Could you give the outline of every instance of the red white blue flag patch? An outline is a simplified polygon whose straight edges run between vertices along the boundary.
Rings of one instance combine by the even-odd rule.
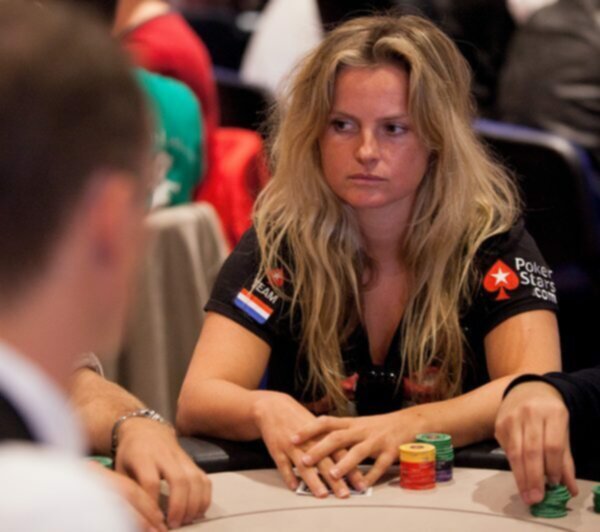
[[[246,289],[244,287],[237,295],[234,301],[234,305],[240,309],[260,324],[264,324],[270,317],[273,312],[273,308],[270,307],[265,303]]]

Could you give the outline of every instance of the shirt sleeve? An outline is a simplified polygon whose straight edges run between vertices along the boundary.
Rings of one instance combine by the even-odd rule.
[[[260,262],[260,252],[255,231],[252,228],[245,233],[236,247],[225,262],[218,276],[205,310],[215,312],[228,318],[245,328],[263,340],[272,347],[280,333],[281,322],[286,318],[288,305],[274,288],[281,288],[285,282],[282,268],[269,273],[268,278],[256,280]]]
[[[591,425],[597,426],[600,422],[600,365],[569,374],[565,373],[555,372],[544,375],[544,381],[554,386],[561,394],[570,413],[572,434],[576,436]]]
[[[600,420],[600,365],[570,373],[553,372],[542,375],[523,375],[512,381],[506,390],[505,395],[514,388],[529,381],[542,381],[556,388],[561,395],[569,413],[569,423],[571,447],[576,465],[578,478],[600,479],[600,461],[598,457],[595,432]]]
[[[512,230],[507,233],[493,237],[483,245],[477,257],[477,265],[481,273],[477,290],[472,306],[468,312],[471,322],[475,323],[483,337],[503,321],[520,313],[535,310],[543,310],[558,311],[557,292],[552,269],[548,267],[534,240],[525,229],[521,220]]]

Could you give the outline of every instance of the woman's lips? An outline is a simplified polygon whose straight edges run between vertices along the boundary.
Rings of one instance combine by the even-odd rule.
[[[377,175],[369,174],[354,174],[349,176],[349,179],[354,182],[363,183],[367,184],[368,183],[377,184],[386,180],[382,177]]]

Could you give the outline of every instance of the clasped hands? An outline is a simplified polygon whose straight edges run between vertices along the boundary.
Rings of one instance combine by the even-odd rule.
[[[297,474],[316,497],[326,497],[330,489],[337,497],[344,498],[350,495],[348,483],[357,491],[363,491],[374,484],[397,459],[398,445],[412,440],[419,429],[409,410],[380,415],[353,418],[349,417],[316,416],[290,396],[271,392],[257,406],[257,421],[264,441],[286,484],[293,490],[298,487]],[[367,458],[373,459],[374,463],[367,473],[363,474],[357,467]]]

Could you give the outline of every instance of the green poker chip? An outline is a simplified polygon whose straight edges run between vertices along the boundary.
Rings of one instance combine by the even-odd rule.
[[[448,455],[453,454],[453,449],[451,436],[447,434],[439,433],[424,433],[416,435],[415,441],[421,443],[425,443],[433,445],[436,449],[436,456],[443,455]]]
[[[441,448],[446,448],[451,447],[452,443],[451,436],[447,434],[439,433],[423,433],[416,436],[416,442],[428,443]]]
[[[531,505],[530,510],[531,514],[535,517],[548,518],[559,518],[567,516],[567,510],[566,506],[571,497],[571,495],[565,485],[560,484],[551,486],[547,484],[544,498],[541,502]]]
[[[96,462],[105,467],[108,469],[112,469],[113,465],[113,461],[110,457],[97,455],[95,456],[90,456],[89,459]]]
[[[419,443],[429,444],[435,446],[436,460],[436,482],[446,482],[452,479],[453,473],[454,451],[452,443],[452,439],[450,435],[442,433],[422,433],[416,435],[415,440]]]
[[[596,513],[600,513],[600,485],[596,486],[592,489],[592,492],[594,496],[594,512]]]
[[[436,460],[446,462],[454,460],[454,453],[451,436],[443,433],[423,433],[416,436],[415,441],[421,443],[433,444],[436,449]]]

